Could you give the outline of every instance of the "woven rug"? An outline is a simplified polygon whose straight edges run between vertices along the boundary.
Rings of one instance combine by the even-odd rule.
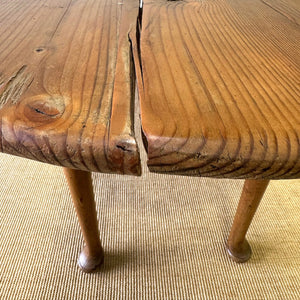
[[[101,238],[105,253],[104,265],[96,273],[84,274],[76,265],[83,241],[65,178],[61,168],[7,155],[0,153],[0,299],[24,300],[107,299],[277,299],[300,299],[300,208],[300,180],[271,181],[248,232],[248,240],[252,246],[253,255],[250,261],[244,264],[236,264],[227,257],[225,245],[243,185],[243,180],[226,180],[165,175],[149,173],[144,163],[141,177],[100,174],[93,174],[94,190]],[[135,123],[143,162],[147,159],[141,142],[139,118],[137,110]]]
[[[252,246],[253,258],[246,264],[237,264],[229,260],[224,247],[244,181],[234,180],[220,180],[151,174],[144,168],[142,177],[93,174],[100,232],[105,252],[105,263],[97,273],[85,274],[78,269],[76,261],[83,243],[79,227],[65,179],[60,168],[2,154],[0,158],[0,189],[1,242],[0,247],[1,299],[199,299],[300,299],[300,241],[299,181],[275,181],[270,183],[249,231],[248,239]]]

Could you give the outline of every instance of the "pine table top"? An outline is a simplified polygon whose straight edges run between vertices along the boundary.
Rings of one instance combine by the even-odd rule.
[[[141,70],[139,74],[139,87],[141,99],[141,110],[142,126],[149,159],[148,164],[152,171],[202,176],[236,178],[264,178],[275,179],[300,177],[300,31],[300,0],[238,0],[158,1],[144,0],[139,53],[141,60]]]
[[[93,171],[140,175],[140,159],[133,128],[135,76],[137,76],[143,134],[148,156],[148,165],[151,171],[200,176],[235,178],[278,179],[300,177],[300,2],[296,0],[208,0],[189,1],[145,0],[141,9],[137,0],[81,0],[41,1],[3,0],[0,6],[0,151],[70,168]]]
[[[136,20],[140,4],[132,0],[121,1],[63,0],[58,1],[48,0],[2,0],[0,4],[0,151],[44,162],[82,170],[134,174],[140,174],[139,154],[133,132],[134,70],[131,48],[136,38]]]

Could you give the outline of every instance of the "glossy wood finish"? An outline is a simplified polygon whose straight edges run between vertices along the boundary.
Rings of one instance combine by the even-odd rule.
[[[138,71],[142,124],[149,159],[148,164],[152,171],[211,177],[271,179],[290,178],[300,178],[300,93],[299,89],[300,67],[299,27],[300,11],[300,1],[286,0],[244,0],[158,1],[144,0],[140,46],[136,51],[136,58],[141,57],[141,66]]]
[[[73,201],[77,214],[85,242],[85,246],[79,257],[78,262],[79,267],[85,272],[89,272],[93,270],[98,266],[102,264],[104,257],[103,251],[99,237],[98,223],[93,191],[91,176],[90,172],[83,171],[64,168],[64,172],[70,189]]]
[[[267,187],[269,183],[269,180],[251,180],[249,179],[245,181],[241,197],[238,206],[231,230],[226,247],[229,255],[234,261],[239,262],[246,262],[251,256],[252,252],[249,244],[245,238],[247,231],[249,227],[260,202]]]
[[[112,173],[140,174],[139,156],[133,132],[133,105],[135,81],[131,45],[135,43],[138,2],[134,0],[119,1],[67,0],[27,0],[5,0],[0,2],[0,151],[49,163],[77,169]]]

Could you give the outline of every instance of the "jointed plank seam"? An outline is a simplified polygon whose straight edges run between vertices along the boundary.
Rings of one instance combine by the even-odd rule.
[[[140,172],[138,151],[133,130],[133,104],[135,75],[138,83],[141,107],[142,127],[147,140],[148,164],[151,170],[218,177],[284,178],[298,176],[300,148],[299,127],[299,88],[296,81],[299,71],[298,47],[296,41],[299,15],[295,4],[287,5],[290,0],[257,0],[241,2],[235,0],[193,1],[165,1],[155,2],[147,0],[140,8],[136,0],[117,1],[65,0],[58,2],[26,1],[23,15],[16,3],[22,0],[15,0],[2,7],[2,16],[5,16],[7,29],[0,28],[0,60],[5,62],[0,71],[1,151],[82,170],[136,174]],[[52,18],[42,22],[50,11]]]

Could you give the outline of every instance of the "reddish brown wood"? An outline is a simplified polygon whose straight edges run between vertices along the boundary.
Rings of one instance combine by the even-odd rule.
[[[153,171],[212,177],[271,179],[300,178],[300,91],[298,78],[300,78],[300,33],[298,21],[300,14],[300,1],[285,0],[243,1],[238,0],[164,1],[144,0],[140,45],[136,50],[136,61],[140,56],[140,65],[138,73],[142,126],[146,141],[149,168]]]
[[[111,173],[140,174],[139,155],[133,131],[133,105],[135,84],[131,46],[136,37],[136,26],[138,11],[138,1],[133,0],[119,1],[66,0],[56,1],[15,0],[1,2],[0,11],[0,151],[54,164],[77,169]]]
[[[104,256],[99,236],[97,215],[94,198],[91,176],[90,172],[83,171],[66,168],[63,169],[70,189],[73,201],[77,214],[81,228],[85,243],[85,246],[78,259],[78,264],[83,271],[88,272],[92,271],[98,266],[102,264]]]
[[[269,180],[245,180],[245,181],[242,193],[237,209],[227,244],[227,250],[230,256],[234,261],[239,262],[246,262],[251,256],[251,249],[249,244],[245,238],[248,229],[255,213],[266,189],[269,183]]]

